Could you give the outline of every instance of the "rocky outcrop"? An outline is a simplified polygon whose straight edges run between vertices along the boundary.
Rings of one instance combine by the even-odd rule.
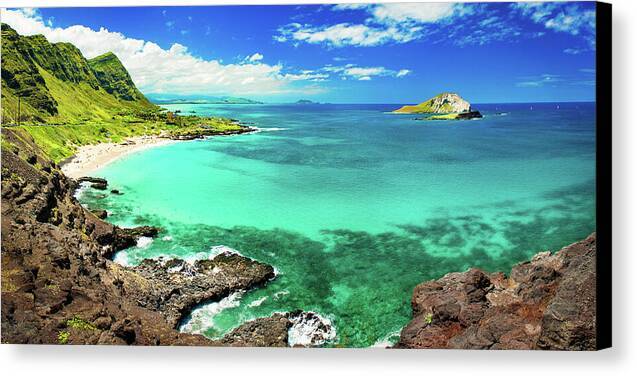
[[[455,93],[442,93],[428,100],[417,105],[407,105],[393,111],[395,113],[416,114],[431,113],[440,114],[458,113],[471,112],[471,104]]]
[[[236,255],[222,254],[211,260],[204,260],[189,264],[181,260],[147,260],[135,268],[124,267],[109,260],[115,251],[133,245],[143,236],[155,236],[162,230],[149,226],[127,229],[118,228],[101,220],[80,205],[73,196],[76,184],[61,173],[57,165],[46,159],[31,139],[16,135],[11,129],[2,129],[2,258],[2,305],[1,309],[2,343],[181,345],[223,345],[218,341],[211,341],[202,336],[180,333],[176,328],[182,318],[195,305],[222,298],[235,291],[257,287],[275,276],[273,267]],[[241,343],[248,345],[267,343],[257,339],[243,338]],[[242,336],[235,335],[236,342]]]
[[[277,313],[267,318],[259,318],[244,324],[232,331],[219,341],[222,345],[240,347],[250,346],[265,347],[308,347],[321,346],[335,338],[335,329],[328,320],[313,312],[299,311],[284,313]]]
[[[173,140],[184,141],[200,139],[213,136],[225,136],[256,132],[258,129],[253,127],[237,124],[239,127],[238,129],[230,130],[220,131],[212,127],[203,126],[192,128],[185,130],[171,133],[169,137]]]
[[[453,113],[441,115],[433,115],[426,117],[422,118],[418,118],[415,120],[463,120],[478,119],[484,116],[478,111],[468,111],[470,112],[458,113]]]
[[[139,265],[125,272],[135,274],[137,278],[122,278],[119,269],[113,278],[125,280],[121,287],[143,307],[147,307],[161,312],[172,327],[177,327],[184,317],[190,313],[196,306],[207,302],[220,300],[238,290],[247,290],[262,285],[275,276],[273,267],[232,253],[223,253],[210,260],[198,260],[191,263],[177,259],[146,259]]]
[[[488,274],[475,268],[463,273],[450,273],[438,280],[422,283],[415,288],[412,300],[413,320],[402,330],[397,348],[508,349],[594,350],[596,346],[596,235],[592,234],[584,240],[564,248],[552,256],[549,252],[538,253],[531,261],[515,265],[508,277],[501,273]]]

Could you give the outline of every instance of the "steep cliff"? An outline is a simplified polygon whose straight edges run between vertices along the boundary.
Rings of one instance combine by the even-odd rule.
[[[596,349],[596,237],[594,233],[586,239],[566,247],[552,255],[548,252],[539,253],[530,261],[515,266],[508,277],[501,273],[490,274],[474,269],[461,273],[450,273],[438,280],[426,282],[417,286],[414,291],[412,301],[413,319],[402,331],[396,347],[401,348],[508,349],[592,350]]]
[[[101,87],[110,94],[124,101],[138,101],[145,104],[149,103],[145,96],[137,89],[129,74],[117,56],[111,52],[109,52],[89,60],[88,61],[89,65],[93,71]]]
[[[2,112],[3,124],[18,123],[18,98],[20,98],[20,122],[39,123],[77,122],[95,119],[107,119],[122,111],[151,110],[155,109],[137,89],[125,69],[113,54],[108,54],[89,61],[81,54],[80,50],[70,43],[50,43],[43,35],[21,36],[7,24],[1,24],[2,36]]]

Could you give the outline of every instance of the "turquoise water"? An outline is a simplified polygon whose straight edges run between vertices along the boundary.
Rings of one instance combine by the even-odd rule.
[[[196,310],[184,328],[217,338],[246,320],[294,309],[312,310],[332,320],[338,336],[331,345],[362,346],[391,342],[410,316],[410,297],[415,284],[475,265],[490,271],[505,269],[541,250],[556,250],[595,231],[595,109],[592,103],[478,105],[485,118],[471,121],[414,121],[414,116],[388,114],[396,105],[170,105],[170,110],[236,118],[264,129],[259,133],[172,144],[130,155],[94,173],[108,179],[111,186],[125,193],[120,196],[87,190],[79,197],[84,204],[109,210],[111,222],[126,226],[154,224],[166,230],[157,240],[118,255],[116,259],[133,264],[146,257],[171,256],[193,258],[209,257],[217,252],[215,246],[223,245],[276,267],[280,275],[265,287]]]

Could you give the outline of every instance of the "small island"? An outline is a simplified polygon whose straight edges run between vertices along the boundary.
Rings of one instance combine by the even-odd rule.
[[[312,101],[312,100],[305,99],[301,99],[297,101],[296,100],[295,104],[320,104],[320,103]]]
[[[482,114],[478,111],[472,110],[470,103],[455,93],[450,93],[446,92],[438,95],[428,100],[417,105],[407,105],[393,111],[392,113],[403,114],[433,114],[430,116],[416,119],[419,120],[464,120],[478,118],[482,118]]]

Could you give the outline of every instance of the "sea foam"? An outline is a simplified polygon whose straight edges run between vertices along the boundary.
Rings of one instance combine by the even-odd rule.
[[[201,334],[210,328],[214,327],[214,317],[224,310],[227,309],[239,306],[243,291],[237,291],[222,299],[218,302],[210,303],[193,310],[188,321],[181,325],[179,329],[182,332]]]
[[[302,312],[302,313],[289,319],[294,324],[288,331],[288,344],[293,347],[298,345],[303,346],[320,346],[336,338],[336,331],[331,321],[314,312]]]

